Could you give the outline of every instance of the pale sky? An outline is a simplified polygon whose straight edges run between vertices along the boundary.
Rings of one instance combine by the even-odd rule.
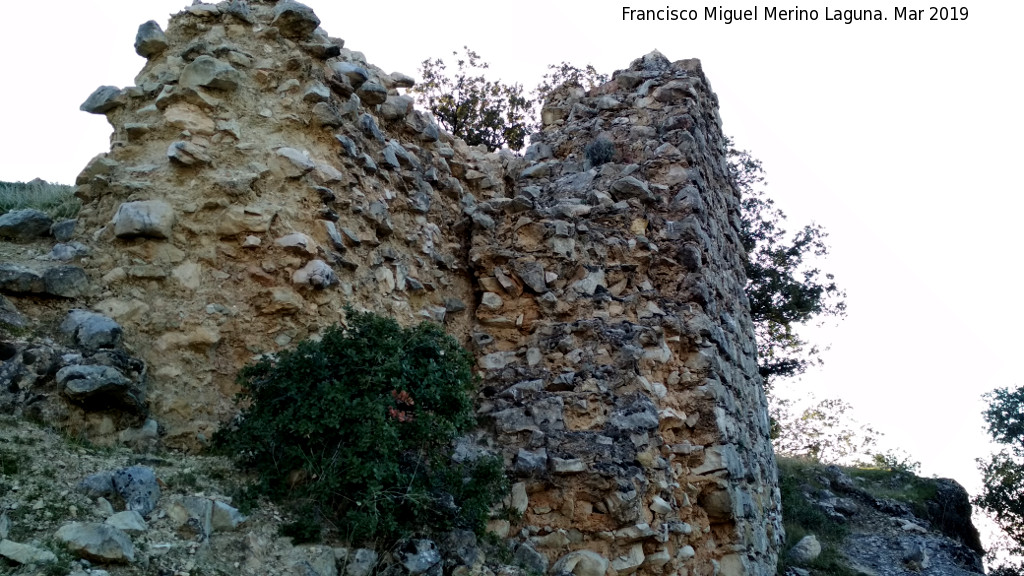
[[[980,394],[995,387],[1024,384],[1014,369],[1020,364],[1024,302],[1019,295],[1024,274],[1016,242],[1024,196],[1017,172],[1024,121],[1018,85],[1024,3],[964,2],[966,21],[928,21],[932,11],[920,3],[925,21],[894,21],[896,5],[852,0],[846,5],[880,10],[887,22],[826,22],[825,4],[801,1],[800,8],[818,10],[818,21],[765,22],[760,4],[758,22],[623,22],[622,3],[521,0],[510,4],[443,0],[381,3],[309,0],[327,30],[379,67],[416,76],[420,61],[469,46],[490,63],[493,77],[534,87],[549,63],[592,64],[608,74],[656,48],[672,60],[698,57],[720,101],[725,132],[763,161],[771,193],[794,227],[813,220],[829,230],[832,254],[823,265],[847,291],[848,318],[836,327],[807,334],[830,347],[824,368],[779,391],[845,399],[854,406],[853,417],[886,433],[886,445],[901,448],[923,463],[923,473],[953,477],[975,493],[980,483],[973,459],[986,453]],[[8,3],[0,20],[0,181],[26,181],[36,177],[69,184],[92,156],[107,150],[110,129],[104,118],[77,111],[79,106],[97,85],[129,86],[144,63],[132,50],[138,24],[154,18],[165,28],[169,14],[184,8],[184,0],[79,0]],[[754,8],[753,2],[673,5],[696,10],[702,18],[705,7]],[[669,2],[662,0],[630,6],[663,10]]]

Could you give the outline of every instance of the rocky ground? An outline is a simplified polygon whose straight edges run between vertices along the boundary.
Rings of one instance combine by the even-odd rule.
[[[904,576],[919,575],[965,576],[984,573],[981,557],[984,552],[979,536],[970,519],[971,509],[966,491],[954,480],[918,477],[906,471],[828,467],[797,460],[781,459],[780,472],[789,549],[780,563],[780,571],[793,576],[822,575]]]
[[[0,574],[192,576],[226,574],[281,574],[303,576],[366,576],[374,570],[395,574],[487,574],[522,575],[523,569],[495,564],[498,556],[491,547],[490,569],[484,565],[484,548],[471,533],[454,532],[435,543],[428,540],[410,540],[389,551],[351,548],[321,544],[293,545],[292,539],[280,535],[281,526],[295,520],[272,503],[261,501],[250,509],[231,498],[245,481],[226,458],[175,453],[140,454],[125,448],[92,446],[45,427],[9,417],[0,418],[0,532]],[[247,510],[247,516],[234,508],[235,504]]]

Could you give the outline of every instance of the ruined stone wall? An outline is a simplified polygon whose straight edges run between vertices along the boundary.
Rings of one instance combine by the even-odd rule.
[[[716,100],[696,60],[672,63],[656,52],[643,57],[587,96],[566,86],[544,109],[544,131],[526,153],[512,196],[478,204],[470,261],[483,294],[476,315],[481,328],[495,340],[480,353],[487,386],[480,411],[490,418],[529,500],[523,509],[534,548],[553,557],[566,548],[594,550],[609,560],[615,573],[774,574],[774,552],[781,536],[774,462],[768,438],[767,410],[758,375],[739,236],[739,197],[729,177]],[[481,211],[493,218],[476,219]]]
[[[544,108],[544,129],[523,157],[471,149],[443,132],[398,89],[411,87],[412,78],[378,69],[322,31],[313,12],[294,2],[234,2],[193,5],[173,18],[166,33],[153,23],[141,26],[136,49],[149,60],[131,88],[100,87],[82,108],[106,115],[114,128],[110,151],[91,160],[76,184],[84,203],[77,235],[93,249],[84,264],[95,286],[84,303],[122,323],[127,348],[149,363],[148,402],[169,446],[201,444],[234,410],[235,372],[260,353],[280,351],[342,319],[345,304],[386,313],[405,323],[428,319],[442,323],[476,353],[483,382],[478,404],[483,430],[462,448],[502,452],[517,481],[508,502],[523,518],[491,522],[493,530],[519,543],[515,556],[535,568],[586,575],[665,574],[772,574],[781,536],[777,482],[744,285],[737,193],[728,176],[716,101],[697,61],[671,63],[657,52],[644,57],[589,94],[564,86]],[[79,425],[94,436],[105,432],[86,417]]]

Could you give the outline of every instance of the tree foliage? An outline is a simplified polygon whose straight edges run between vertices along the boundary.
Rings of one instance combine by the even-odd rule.
[[[589,64],[582,68],[566,62],[548,65],[548,71],[541,79],[534,91],[535,96],[534,100],[541,107],[556,88],[566,84],[578,87],[588,91],[608,81],[608,76],[598,72],[594,66]],[[539,116],[539,109],[536,115]]]
[[[821,362],[819,348],[804,341],[797,332],[797,327],[816,319],[845,316],[845,292],[838,287],[832,274],[823,272],[811,263],[828,255],[827,234],[821,226],[813,223],[804,226],[794,233],[788,232],[785,226],[787,217],[766,194],[763,165],[747,151],[735,149],[730,140],[728,155],[736,186],[742,194],[741,215],[741,240],[746,253],[747,294],[750,304],[758,348],[759,370],[768,391],[775,379],[795,376],[803,373],[812,364]]]
[[[813,261],[828,256],[827,234],[821,226],[811,223],[790,234],[786,227],[786,216],[765,193],[764,167],[749,152],[737,149],[729,142],[728,155],[736,185],[742,194],[741,215],[742,230],[741,238],[746,254],[747,292],[757,337],[760,372],[769,391],[774,379],[800,375],[812,364],[820,362],[820,350],[799,337],[797,327],[813,320],[845,316],[845,294],[834,281],[834,277],[813,265]],[[442,59],[425,60],[421,68],[423,80],[413,91],[451,133],[462,138],[470,145],[485,144],[491,151],[504,145],[515,150],[522,148],[527,134],[540,124],[526,119],[529,113],[539,116],[540,108],[556,88],[565,84],[591,89],[609,80],[591,65],[581,68],[566,62],[551,65],[534,91],[533,101],[524,97],[522,87],[488,80],[482,72],[489,66],[473,51],[464,46],[464,55],[455,54],[458,68],[452,76]],[[593,165],[599,165],[609,157],[604,149],[595,148],[587,152],[597,160]]]
[[[456,526],[481,530],[492,503],[504,491],[502,465],[496,457],[455,463],[451,457],[453,438],[474,426],[471,395],[474,385],[471,355],[434,323],[404,329],[390,318],[347,310],[348,328],[332,327],[317,341],[304,341],[295,348],[244,368],[240,373],[244,409],[236,425],[219,433],[216,442],[238,456],[242,465],[258,474],[257,491],[274,499],[287,501],[332,523],[353,540],[387,539],[420,530],[446,530]],[[304,538],[309,529],[299,531]]]
[[[1015,389],[999,388],[983,396],[990,404],[983,414],[988,433],[994,441],[1001,445],[1003,449],[986,459],[979,459],[978,463],[983,476],[983,486],[981,494],[974,499],[974,504],[991,514],[1012,542],[1008,547],[1012,553],[1019,555],[1024,554],[1024,386]]]
[[[880,434],[869,426],[856,424],[847,414],[852,407],[844,401],[835,398],[825,399],[797,413],[793,409],[791,400],[775,398],[770,408],[772,442],[776,453],[782,456],[807,458],[824,463],[837,463],[854,456],[867,456],[874,459],[873,448],[877,443]]]
[[[451,75],[447,64],[440,58],[424,60],[419,71],[423,79],[411,90],[432,113],[445,129],[471,146],[482,144],[492,151],[507,145],[512,151],[521,149],[531,128],[528,116],[533,102],[524,96],[523,86],[516,84],[508,84],[487,79],[483,72],[490,66],[475,52],[464,46],[464,54],[453,52],[456,62],[456,68]]]

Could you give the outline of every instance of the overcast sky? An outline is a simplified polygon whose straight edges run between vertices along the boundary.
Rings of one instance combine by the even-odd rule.
[[[771,194],[795,227],[814,220],[830,231],[831,256],[823,265],[847,291],[848,318],[837,327],[807,334],[830,347],[825,368],[780,391],[842,398],[854,405],[853,416],[885,433],[888,445],[902,448],[923,463],[924,473],[954,477],[974,492],[979,485],[974,459],[987,451],[980,414],[982,393],[994,387],[1018,385],[1024,320],[1018,231],[1024,201],[1018,172],[1024,123],[1019,84],[1024,3],[965,3],[967,20],[929,21],[933,11],[920,3],[924,21],[895,21],[897,5],[849,0],[848,7],[878,9],[887,21],[846,23],[826,19],[825,4],[801,1],[800,8],[818,10],[817,21],[764,21],[764,5],[756,5],[759,21],[726,23],[704,20],[704,8],[755,9],[754,3],[682,4],[671,7],[697,9],[698,21],[623,21],[623,3],[520,0],[513,3],[434,1],[352,2],[309,0],[326,30],[382,68],[416,76],[422,59],[447,55],[467,44],[490,63],[494,77],[534,87],[549,63],[593,64],[607,74],[656,48],[673,60],[698,57],[719,98],[725,131],[765,163]],[[9,3],[0,22],[0,181],[42,179],[70,184],[91,157],[108,149],[109,127],[104,118],[79,112],[78,105],[99,85],[129,86],[144,63],[132,50],[138,24],[153,18],[166,28],[168,15],[184,7],[183,0],[76,0]],[[633,5],[641,9],[665,9],[667,1]]]

